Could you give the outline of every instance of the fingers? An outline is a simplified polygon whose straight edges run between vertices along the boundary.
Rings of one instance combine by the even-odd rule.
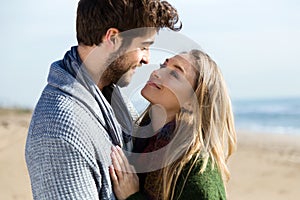
[[[110,175],[114,192],[118,200],[119,199],[126,199],[133,194],[139,191],[139,181],[138,177],[134,174],[126,173],[124,173],[124,177],[123,179],[119,179],[117,174],[114,172],[118,171],[111,165],[109,168]]]
[[[114,166],[112,164],[109,168],[109,171],[112,182],[114,187],[115,187],[119,184],[117,176],[115,172]]]
[[[114,167],[119,170],[120,170],[125,173],[131,172],[131,168],[127,158],[123,152],[123,150],[118,146],[116,147],[112,147],[112,153],[114,156],[116,160],[116,164],[118,164],[119,168],[116,166]]]
[[[130,165],[128,160],[123,151],[118,145],[116,148],[119,154],[120,158],[121,158],[123,163],[124,163],[124,168],[125,172],[132,172],[131,169],[131,165]]]
[[[120,199],[126,199],[131,195],[139,191],[139,180],[137,175],[135,174],[135,170],[133,166],[129,164],[128,160],[120,147],[112,147],[111,157],[113,165],[109,167],[109,171],[113,187],[114,192],[117,198]]]
[[[119,159],[117,157],[116,153],[113,151],[111,154],[112,163],[113,165],[112,164],[114,171],[114,175],[118,176],[117,177],[117,179],[123,179],[123,171],[120,165]],[[110,169],[111,171],[111,168]]]
[[[135,175],[137,174],[135,169],[133,165],[130,165],[130,172]]]

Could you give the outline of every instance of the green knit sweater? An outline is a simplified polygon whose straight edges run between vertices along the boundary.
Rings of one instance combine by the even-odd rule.
[[[185,178],[192,163],[192,162],[188,163],[181,173],[177,182],[175,190],[175,194],[174,199],[185,200],[226,200],[226,195],[223,182],[219,171],[217,167],[212,168],[211,160],[209,160],[205,171],[201,174],[199,172],[204,161],[199,158],[188,176],[187,180],[184,186],[184,188],[180,196],[178,196],[184,183]],[[130,196],[127,200],[146,200],[147,198],[143,191],[140,191]]]

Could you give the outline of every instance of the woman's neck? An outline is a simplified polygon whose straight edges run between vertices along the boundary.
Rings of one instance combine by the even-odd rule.
[[[177,113],[168,111],[163,107],[159,105],[152,105],[150,109],[150,115],[152,127],[154,131],[155,132],[162,128],[164,125],[171,121],[175,119],[176,114]]]

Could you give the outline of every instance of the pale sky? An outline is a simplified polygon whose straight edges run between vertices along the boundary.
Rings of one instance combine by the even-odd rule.
[[[223,73],[233,99],[287,97],[300,97],[300,22],[300,2],[295,0],[248,0],[244,1],[232,0],[225,1],[209,0],[171,0],[172,4],[177,8],[183,24],[183,30],[179,33],[194,41],[216,61]],[[0,105],[35,107],[34,106],[45,85],[50,64],[54,61],[62,58],[64,54],[71,46],[76,45],[75,21],[77,0],[48,0],[44,1],[32,0],[23,1],[11,0],[1,4],[0,11],[1,36],[0,40],[2,47],[0,51],[1,58],[0,89]],[[157,62],[156,58],[152,56],[152,61]],[[149,77],[140,77],[144,80]]]

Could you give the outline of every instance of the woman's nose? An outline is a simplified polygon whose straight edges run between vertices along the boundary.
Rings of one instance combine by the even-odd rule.
[[[151,73],[151,76],[156,78],[160,78],[159,69],[155,70]]]

